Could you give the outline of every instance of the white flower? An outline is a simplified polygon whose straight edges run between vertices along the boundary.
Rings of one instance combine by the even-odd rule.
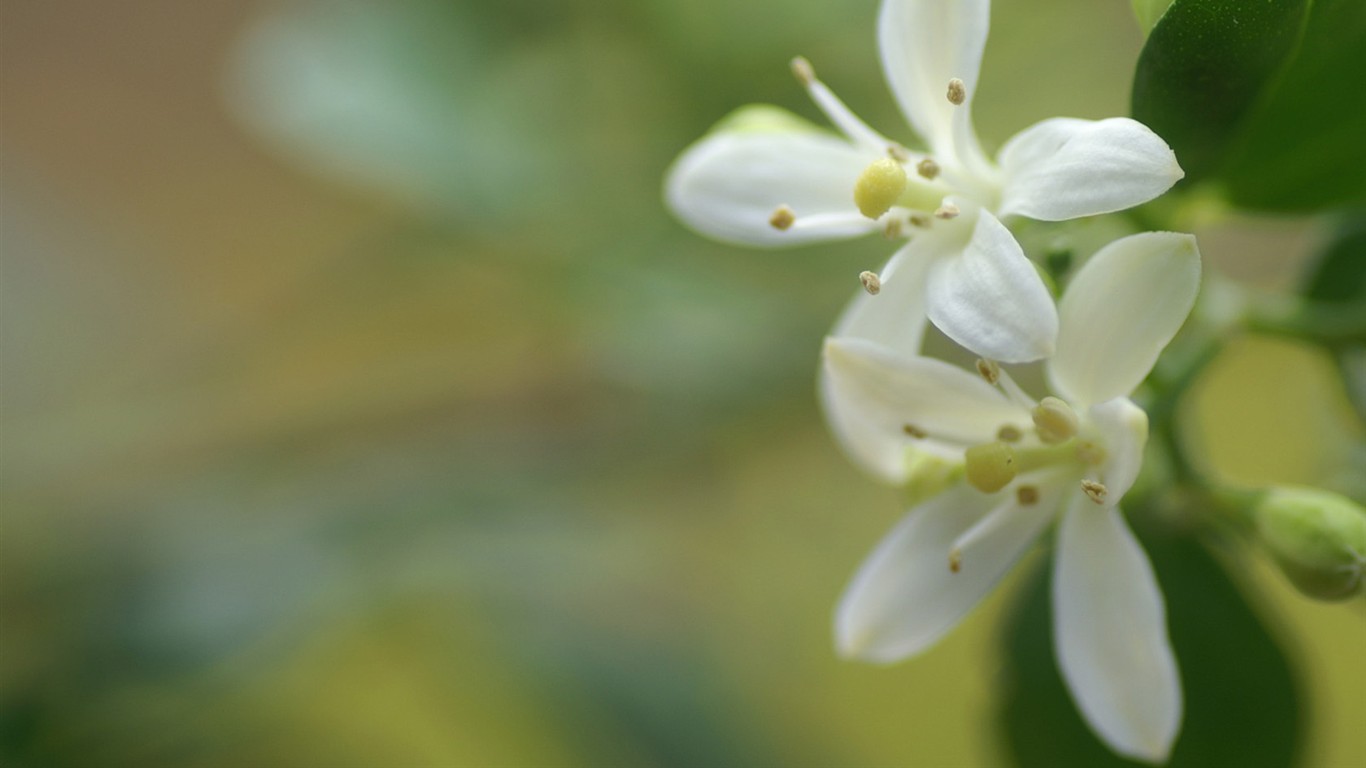
[[[928,156],[909,151],[865,125],[818,79],[805,59],[794,60],[794,72],[843,136],[826,133],[772,106],[744,111],[687,150],[670,170],[665,197],[680,219],[706,235],[736,243],[772,247],[851,237],[879,231],[893,238],[910,238],[881,273],[882,297],[872,302],[910,305],[894,311],[908,325],[895,331],[918,339],[926,316],[952,339],[988,359],[1019,363],[1047,356],[1054,348],[1057,325],[1055,309],[1040,278],[1000,219],[1018,216],[1054,221],[1117,211],[1145,202],[1168,190],[1183,174],[1170,148],[1144,125],[1123,117],[1098,121],[1058,118],[1043,120],[1007,141],[993,164],[982,152],[969,115],[988,29],[989,0],[884,0],[879,21],[879,40],[884,72],[907,119],[929,148]]]
[[[905,355],[866,337],[830,337],[825,344],[826,396],[842,407],[845,444],[873,471],[885,473],[911,456],[935,455],[952,461],[964,471],[945,491],[916,506],[876,548],[851,582],[837,611],[835,630],[839,650],[848,656],[886,664],[923,651],[952,629],[994,585],[1053,520],[1061,516],[1053,570],[1054,651],[1066,683],[1086,721],[1118,754],[1150,761],[1164,761],[1179,729],[1182,706],[1180,683],[1166,630],[1164,604],[1148,561],[1116,506],[1138,476],[1147,435],[1147,416],[1129,398],[1191,310],[1199,286],[1199,256],[1193,237],[1171,233],[1146,233],[1121,239],[1102,249],[1075,275],[1059,305],[1058,352],[1044,364],[1055,396],[1035,403],[997,366],[983,361],[976,376],[939,360]]]

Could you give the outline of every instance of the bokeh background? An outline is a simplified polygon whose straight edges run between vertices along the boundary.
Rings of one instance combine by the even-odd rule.
[[[5,0],[0,28],[0,244],[3,248],[3,514],[0,530],[0,764],[22,766],[1006,765],[992,718],[1006,587],[926,656],[886,669],[839,662],[829,643],[831,610],[852,569],[900,513],[895,494],[858,475],[827,438],[812,392],[819,340],[865,270],[888,255],[881,241],[767,254],[714,245],[675,224],[660,203],[660,181],[672,157],[735,106],[769,100],[817,120],[786,65],[802,53],[853,108],[890,135],[909,140],[882,82],[873,45],[876,0],[277,0],[273,1]],[[1209,460],[1237,482],[1339,482],[1360,468],[1361,436],[1330,363],[1313,348],[1248,337],[1216,364],[1194,398],[1192,421]],[[1141,36],[1123,0],[998,0],[975,116],[989,146],[1041,117],[1122,115]],[[1301,599],[1255,556],[1234,556],[1235,570],[1302,676],[1310,722],[1306,764],[1346,767],[1366,753],[1366,612]],[[1318,232],[1310,221],[1243,221],[1201,235],[1210,266],[1265,291],[1292,287]]]

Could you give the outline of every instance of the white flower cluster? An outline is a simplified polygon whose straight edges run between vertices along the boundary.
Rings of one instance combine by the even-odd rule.
[[[1166,627],[1164,603],[1149,562],[1117,506],[1138,475],[1147,437],[1147,415],[1129,399],[1193,307],[1200,278],[1200,255],[1190,235],[1145,232],[1104,246],[1073,276],[1057,304],[1007,225],[1016,218],[1057,221],[1124,210],[1162,195],[1184,175],[1170,147],[1147,127],[1130,119],[1047,119],[1018,133],[990,160],[981,148],[969,115],[988,31],[989,0],[883,0],[878,30],[882,64],[896,100],[928,151],[916,153],[876,132],[848,110],[801,58],[793,62],[794,73],[841,134],[826,132],[774,107],[748,107],[684,152],[667,176],[666,199],[679,218],[706,235],[741,244],[774,247],[879,233],[904,242],[880,272],[860,275],[864,286],[825,342],[820,391],[832,430],[853,460],[884,481],[910,485],[932,464],[942,482],[889,533],[857,572],[836,613],[837,648],[848,656],[887,664],[930,648],[966,615],[1055,520],[1059,521],[1052,574],[1054,645],[1059,666],[1082,716],[1117,753],[1151,762],[1165,762],[1180,727],[1183,694]],[[981,358],[974,373],[921,354],[926,322]],[[1035,401],[998,363],[1022,363],[1042,360],[1053,395]]]

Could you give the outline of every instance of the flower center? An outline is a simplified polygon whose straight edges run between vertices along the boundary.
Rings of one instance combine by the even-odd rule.
[[[940,205],[948,190],[929,180],[939,173],[936,165],[932,174],[927,176],[923,169],[917,168],[916,174],[908,174],[902,162],[891,156],[876,159],[868,165],[856,180],[853,193],[854,201],[861,214],[870,219],[879,219],[893,207],[898,206],[921,211],[939,211],[951,206]]]

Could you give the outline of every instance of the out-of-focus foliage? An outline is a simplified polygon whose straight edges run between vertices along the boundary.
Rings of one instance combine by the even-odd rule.
[[[865,270],[889,255],[880,240],[784,253],[747,253],[700,239],[669,220],[658,198],[662,173],[677,152],[737,105],[766,100],[816,119],[785,63],[799,53],[880,129],[904,126],[884,88],[872,44],[876,4],[745,0],[195,2],[68,0],[6,5],[0,31],[0,240],[3,250],[0,392],[0,763],[17,766],[1003,764],[988,715],[998,696],[996,630],[1005,594],[923,658],[888,670],[841,663],[830,648],[830,610],[858,560],[902,511],[894,493],[860,479],[833,447],[816,410],[813,379],[819,340]],[[1044,116],[1121,114],[1141,37],[1123,3],[999,0],[976,119],[989,145]],[[1303,366],[1298,350],[1261,346],[1213,372],[1201,413],[1220,440],[1207,451],[1227,471],[1279,472],[1302,484],[1342,471],[1346,429],[1330,364]],[[1328,765],[1362,751],[1358,615],[1324,612],[1279,589],[1275,574],[1260,576],[1305,673],[1310,710],[1336,714],[1310,723],[1310,758]],[[1223,267],[1245,270],[1265,248],[1226,248]],[[1276,396],[1287,391],[1316,405],[1288,415]]]
[[[1303,746],[1304,720],[1294,676],[1281,649],[1220,566],[1190,539],[1149,535],[1142,540],[1162,584],[1171,635],[1180,668],[1184,698],[1183,725],[1168,764],[1174,768],[1226,765],[1269,768],[1293,765]],[[1049,593],[1050,575],[1042,568],[1029,584],[1010,621],[1012,642],[1007,648],[1001,711],[1006,739],[1020,766],[1129,766],[1142,764],[1115,755],[1103,745],[1082,721],[1062,684],[1053,654]],[[1236,730],[1241,738],[1227,737]]]

